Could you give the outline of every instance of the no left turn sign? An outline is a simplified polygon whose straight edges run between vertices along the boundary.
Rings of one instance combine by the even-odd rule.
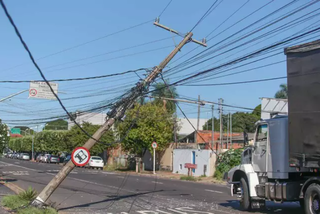
[[[76,166],[85,166],[89,161],[90,157],[90,153],[87,148],[82,147],[78,147],[72,152],[71,157],[71,158],[73,162]]]
[[[155,149],[156,149],[158,145],[156,144],[158,143],[154,142],[152,144],[152,148]]]

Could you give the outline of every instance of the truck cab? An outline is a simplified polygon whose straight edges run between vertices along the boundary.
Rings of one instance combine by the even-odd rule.
[[[231,196],[237,196],[240,200],[240,205],[243,210],[248,210],[252,208],[259,208],[264,206],[266,200],[276,201],[280,202],[287,201],[300,201],[300,182],[292,181],[291,179],[299,175],[295,168],[289,166],[289,156],[288,129],[288,116],[276,116],[267,120],[261,120],[256,123],[256,130],[253,144],[244,149],[241,160],[241,164],[233,168],[228,172],[227,177],[228,182],[231,184]]]

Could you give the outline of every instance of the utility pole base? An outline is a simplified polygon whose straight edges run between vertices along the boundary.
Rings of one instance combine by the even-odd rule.
[[[40,198],[38,197],[32,201],[31,205],[38,208],[43,208],[49,206]]]

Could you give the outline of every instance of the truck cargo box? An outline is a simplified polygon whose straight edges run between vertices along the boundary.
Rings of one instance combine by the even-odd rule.
[[[287,56],[288,105],[289,128],[288,132],[289,138],[289,148],[290,166],[320,168],[320,40],[288,48],[284,49]]]

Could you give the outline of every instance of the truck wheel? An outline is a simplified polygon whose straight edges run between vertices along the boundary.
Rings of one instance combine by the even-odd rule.
[[[249,193],[249,190],[247,182],[245,178],[241,178],[240,181],[241,197],[240,202],[240,206],[243,211],[246,211],[251,210],[251,201]]]
[[[308,214],[315,214],[320,213],[320,187],[319,185],[314,183],[315,184],[312,184],[307,188],[304,199],[305,209],[305,213]]]

